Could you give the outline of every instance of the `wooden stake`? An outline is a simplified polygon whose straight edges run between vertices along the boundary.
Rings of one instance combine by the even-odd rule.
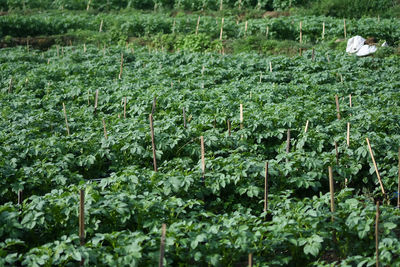
[[[126,111],[127,97],[124,97],[124,109],[123,114],[125,120],[126,117]]]
[[[270,72],[272,72],[272,62],[270,60],[269,65]]]
[[[340,112],[339,102],[338,95],[335,95],[335,99],[336,105],[337,117],[339,121],[341,119]]]
[[[269,34],[269,26],[266,26],[266,37],[268,40]]]
[[[352,105],[352,96],[350,93],[349,98],[349,106],[351,109]]]
[[[240,129],[243,129],[243,106],[244,105],[240,104]]]
[[[329,179],[330,195],[330,201],[331,211],[332,213],[335,212],[334,199],[334,184],[333,180],[332,167],[330,166],[328,167],[329,175]],[[333,220],[333,214],[332,216],[332,222]]]
[[[302,42],[302,21],[300,21],[299,25],[300,31],[299,35],[301,36],[299,36],[300,40],[300,45]]]
[[[21,207],[23,200],[23,192],[24,191],[20,190],[18,192],[18,205],[20,205]]]
[[[350,122],[348,122],[347,125],[347,145],[349,148],[350,140]]]
[[[120,68],[119,79],[123,78],[122,77],[123,69],[123,53],[121,53],[121,57]]]
[[[149,116],[150,125],[151,135],[152,147],[153,157],[153,161],[154,171],[157,172],[156,154],[156,150],[155,141],[154,133],[153,118],[153,117],[151,113]]]
[[[325,22],[323,22],[322,29],[322,39],[324,39],[325,31]]]
[[[70,133],[67,117],[66,110],[66,108],[64,102],[62,103],[63,105],[63,110],[65,119],[66,127],[67,134],[69,137]]]
[[[224,19],[223,17],[221,23],[220,35],[220,39],[222,42],[223,31]],[[222,0],[221,0],[221,4],[222,2]]]
[[[375,236],[376,254],[376,267],[379,267],[379,201],[377,201],[376,206],[376,213],[375,230]]]
[[[251,267],[253,266],[253,257],[252,253],[249,253],[248,256],[248,266]]]
[[[153,116],[156,110],[156,104],[157,98],[155,97],[154,96],[153,101],[151,113]]]
[[[57,44],[56,49],[57,53],[57,57],[59,57],[59,46]]]
[[[344,38],[346,39],[347,38],[346,25],[346,19],[344,19]]]
[[[165,248],[165,243],[166,229],[166,225],[164,222],[162,225],[162,231],[160,245],[160,254],[159,263],[159,267],[163,267],[164,266],[164,262]]]
[[[204,183],[205,175],[205,154],[204,141],[204,137],[202,136],[200,137],[201,145],[201,164],[202,176],[202,180]]]
[[[185,108],[184,107],[182,108],[183,114],[183,120],[184,128],[186,128],[187,127],[186,118]]]
[[[86,10],[88,11],[90,8],[91,0],[89,0],[87,6]]]
[[[230,120],[227,120],[228,131],[228,135],[231,136],[231,125]]]
[[[366,138],[367,143],[371,157],[378,179],[381,189],[383,195],[385,195],[384,187],[383,186],[379,172],[377,166],[376,162],[374,158],[373,152],[368,138]]]
[[[309,120],[307,120],[306,123],[304,132],[307,133],[309,124]]]
[[[80,197],[79,216],[79,232],[80,244],[83,245],[85,244],[85,229],[84,225],[85,219],[84,220],[85,215],[84,210],[85,194],[85,190],[81,188],[80,193]]]
[[[94,113],[96,113],[98,105],[98,95],[99,93],[97,88],[95,95],[94,111]]]
[[[400,148],[399,146],[398,161],[398,184],[397,199],[397,206],[400,210]]]
[[[265,165],[265,174],[264,197],[264,211],[265,213],[268,209],[268,160]]]
[[[334,143],[336,155],[336,162],[339,167],[339,155],[337,142],[335,141]]]
[[[198,16],[198,18],[196,28],[195,34],[198,35],[199,25],[200,20],[200,16]]]
[[[100,32],[102,32],[103,23],[103,19],[102,19],[100,24],[99,31]]]
[[[312,48],[312,61],[315,61],[315,50],[316,49]]]
[[[104,135],[105,139],[108,139],[107,130],[106,131],[106,126],[104,118],[102,118],[103,127],[104,131]]]
[[[287,132],[287,140],[286,149],[286,153],[289,153],[290,149],[290,129],[288,129]]]
[[[84,42],[84,53],[86,53],[87,49],[86,48],[86,44]]]
[[[11,93],[13,84],[13,78],[11,77],[10,79],[8,91],[9,95]]]
[[[223,0],[220,0],[220,11],[224,10],[223,9]]]
[[[247,35],[248,21],[246,21],[245,24],[245,34],[244,32],[245,36]]]

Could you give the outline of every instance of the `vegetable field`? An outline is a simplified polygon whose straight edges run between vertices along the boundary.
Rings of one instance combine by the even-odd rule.
[[[400,146],[400,58],[396,56],[357,58],[338,50],[310,49],[292,57],[260,54],[254,52],[227,54],[222,51],[223,43],[218,41],[219,27],[211,34],[211,26],[199,32],[214,41],[215,49],[199,52],[188,43],[172,52],[160,47],[139,47],[129,43],[56,45],[44,51],[25,46],[0,48],[0,266],[334,266],[400,266],[400,212],[399,208]],[[60,34],[70,30],[64,21],[43,27],[29,21],[33,34]],[[20,22],[8,23],[12,19],[28,21],[28,16],[16,15],[0,17],[1,31],[25,37],[25,31],[15,32]],[[84,20],[91,20],[95,32],[101,19],[77,18],[72,13],[70,28],[93,27]],[[247,38],[243,32],[237,32],[235,21],[228,19],[225,38]],[[165,33],[171,34],[171,22],[179,29],[179,21],[152,15],[137,15],[167,24]],[[319,30],[309,35],[305,29],[305,42],[321,42]],[[255,19],[255,24],[249,23],[249,36],[265,26]],[[187,16],[192,24],[189,28],[195,30],[197,16]],[[390,29],[399,20],[380,21]],[[296,26],[290,26],[293,31],[293,39],[298,42]],[[342,26],[338,27],[330,38],[340,35]],[[35,19],[49,22],[38,13]],[[181,34],[198,35],[182,29]],[[116,33],[123,25],[114,24]],[[309,21],[324,21],[314,17]],[[394,35],[384,37],[396,39]]]

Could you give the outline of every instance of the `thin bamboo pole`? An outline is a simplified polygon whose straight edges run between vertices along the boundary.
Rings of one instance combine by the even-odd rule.
[[[157,172],[157,168],[156,155],[156,149],[154,133],[153,118],[152,114],[150,114],[149,117],[150,125],[151,135],[152,147],[153,157],[153,161],[154,171]]]
[[[376,267],[379,267],[379,201],[377,201],[376,206],[376,213],[375,230],[375,237],[376,255]]]
[[[240,104],[240,129],[243,129],[243,106],[244,105]]]
[[[265,173],[264,190],[264,211],[265,213],[268,209],[268,160],[265,165]]]
[[[124,107],[123,114],[125,120],[126,117],[126,111],[127,97],[124,97]]]
[[[201,162],[202,178],[203,183],[205,179],[205,154],[204,141],[204,137],[202,136],[200,137],[201,145]]]
[[[340,112],[339,102],[338,95],[335,95],[335,99],[336,105],[337,117],[339,121],[341,119]]]
[[[347,136],[346,141],[347,145],[349,148],[350,142],[350,122],[348,122],[347,125],[347,134],[346,138]]]
[[[83,245],[84,245],[85,241],[85,227],[84,223],[85,219],[84,207],[85,197],[85,191],[86,190],[82,189],[80,191],[80,197],[79,216],[79,232],[80,244]]]
[[[222,18],[221,22],[220,37],[221,42],[222,40],[223,32],[224,18]]]
[[[195,34],[198,35],[199,25],[200,20],[200,16],[198,16],[198,18],[196,28]]]
[[[383,186],[379,172],[377,166],[372,149],[368,138],[366,138],[366,139],[368,146],[369,150],[373,163],[376,173],[381,189],[383,195],[385,195],[384,187]]]
[[[309,120],[307,120],[306,123],[304,132],[307,133],[309,124]]]
[[[67,134],[69,137],[70,133],[68,122],[66,111],[66,108],[64,102],[62,103],[63,105],[63,111],[65,119],[66,127]]]
[[[165,246],[166,227],[166,224],[162,224],[162,231],[160,245],[160,254],[159,263],[159,267],[163,267],[164,265]]]

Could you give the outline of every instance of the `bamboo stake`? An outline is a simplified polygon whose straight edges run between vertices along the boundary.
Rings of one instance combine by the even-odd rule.
[[[335,141],[334,143],[336,155],[336,162],[339,167],[339,155],[337,142]]]
[[[69,137],[70,133],[67,117],[66,110],[66,108],[64,102],[62,103],[63,105],[63,111],[65,119],[66,127],[67,134]]]
[[[204,141],[204,137],[202,136],[200,137],[201,145],[201,164],[202,176],[202,180],[204,183],[205,175],[205,154]]]
[[[240,129],[243,129],[243,106],[244,105],[240,104]]]
[[[59,57],[59,46],[57,44],[56,49],[57,53],[57,57]]]
[[[330,204],[332,214],[334,211],[335,213],[334,196],[334,184],[333,180],[332,167],[330,166],[328,167],[329,175],[329,179],[330,195]],[[332,222],[333,220],[333,214],[332,216]]]
[[[376,162],[374,158],[373,152],[368,138],[366,138],[366,139],[368,146],[369,150],[373,163],[378,179],[381,189],[383,195],[385,195],[384,187],[383,186],[379,172],[377,166]]]
[[[312,48],[312,61],[315,61],[315,50],[316,49]]]
[[[399,164],[398,162],[398,185],[397,200],[397,206],[400,210],[400,148],[399,146],[398,160]]]
[[[155,97],[154,96],[153,101],[151,113],[153,116],[156,110],[156,104],[157,98]]]
[[[266,36],[268,40],[269,32],[269,26],[267,26],[266,29]]]
[[[346,25],[346,19],[344,19],[344,38],[346,39],[347,38]]]
[[[268,160],[265,165],[265,174],[264,197],[264,211],[265,213],[268,209]]]
[[[223,0],[220,0],[220,11],[224,10],[223,9]]]
[[[195,34],[198,35],[199,25],[200,20],[200,16],[198,16],[198,18],[196,28]]]
[[[106,126],[104,118],[102,118],[103,127],[104,133],[105,140],[106,139],[108,139],[107,130],[106,131]]]
[[[152,147],[153,157],[153,161],[154,171],[157,172],[156,154],[156,150],[155,141],[154,133],[153,118],[153,117],[151,113],[149,116],[150,125],[151,135]]]
[[[83,245],[84,245],[85,241],[85,229],[84,225],[85,219],[84,220],[85,215],[84,210],[85,194],[85,190],[81,188],[80,193],[80,197],[79,216],[79,232],[80,244]]]
[[[352,105],[352,96],[350,93],[349,98],[349,106],[351,109]]]
[[[323,27],[322,32],[322,39],[324,39],[325,33],[325,22],[323,22],[322,29]]]
[[[335,95],[335,99],[336,105],[337,117],[339,121],[341,119],[340,112],[339,102],[338,95]]]
[[[349,148],[350,140],[350,122],[348,122],[347,125],[347,145]]]
[[[182,108],[183,114],[183,120],[184,128],[188,127],[187,126],[186,117],[185,108],[184,107]]]
[[[84,42],[84,52],[85,54],[87,50],[86,45]]]
[[[290,129],[288,129],[287,132],[287,140],[286,149],[286,153],[289,153],[290,149]]]
[[[231,125],[230,120],[227,120],[228,131],[228,135],[231,136]]]
[[[166,224],[163,223],[162,226],[162,231],[160,245],[160,254],[159,263],[159,267],[163,267],[164,265],[165,246],[165,244],[166,228]]]
[[[124,97],[124,109],[123,114],[125,120],[126,117],[126,111],[127,97]]]
[[[252,253],[249,253],[248,256],[248,266],[251,267],[253,266],[253,257]]]
[[[375,236],[376,254],[376,267],[379,267],[379,201],[377,201],[376,206],[376,213],[375,230]]]
[[[305,128],[304,132],[307,133],[309,124],[309,119],[308,121],[307,119]]]
[[[121,53],[121,57],[120,68],[119,79],[123,78],[122,77],[123,69],[123,53]]]
[[[18,205],[20,205],[21,207],[23,200],[23,192],[24,191],[20,190],[18,192]]]
[[[245,34],[244,32],[245,36],[247,35],[248,21],[246,21],[245,24]]]
[[[269,65],[270,72],[272,72],[272,62],[270,60]]]
[[[223,32],[224,18],[222,18],[221,22],[220,37],[221,42],[222,40]],[[222,2],[222,0],[221,0],[221,4]]]
[[[99,31],[100,32],[102,32],[103,23],[103,19],[102,19],[100,24]]]
[[[11,77],[10,79],[8,91],[9,95],[11,93],[13,84],[13,78]]]
[[[300,34],[299,38],[300,36],[300,45],[302,42],[302,21],[300,21],[299,25],[300,31],[299,36]]]
[[[88,11],[90,8],[91,0],[89,0],[87,6],[86,10]]]
[[[97,88],[95,95],[94,111],[94,113],[96,113],[98,105],[98,95],[99,93]]]

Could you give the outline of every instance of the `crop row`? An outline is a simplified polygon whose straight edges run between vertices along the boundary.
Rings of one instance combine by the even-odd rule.
[[[138,13],[128,14],[101,14],[95,15],[82,13],[49,12],[29,15],[12,14],[0,17],[0,36],[24,37],[29,36],[65,34],[80,31],[98,32],[102,23],[102,31],[106,34],[104,40],[122,40],[127,41],[129,37],[137,37],[176,33],[189,34],[195,34],[198,20],[198,15],[188,15],[172,17],[157,13],[149,14]],[[265,36],[272,39],[299,40],[300,36],[300,22],[302,22],[302,42],[307,43],[313,43],[340,38],[344,38],[344,20],[335,18],[307,16],[293,16],[265,19],[253,19],[246,21],[239,21],[234,17],[228,17],[224,18],[222,38],[227,39],[243,38],[247,36],[258,35]],[[365,37],[372,36],[381,40],[385,40],[392,44],[396,43],[400,36],[400,26],[398,20],[390,19],[365,18],[358,20],[346,20],[346,36],[361,35]],[[213,39],[220,39],[222,19],[209,16],[201,16],[199,22],[198,32],[203,33]],[[323,35],[323,22],[325,26],[325,31]]]

